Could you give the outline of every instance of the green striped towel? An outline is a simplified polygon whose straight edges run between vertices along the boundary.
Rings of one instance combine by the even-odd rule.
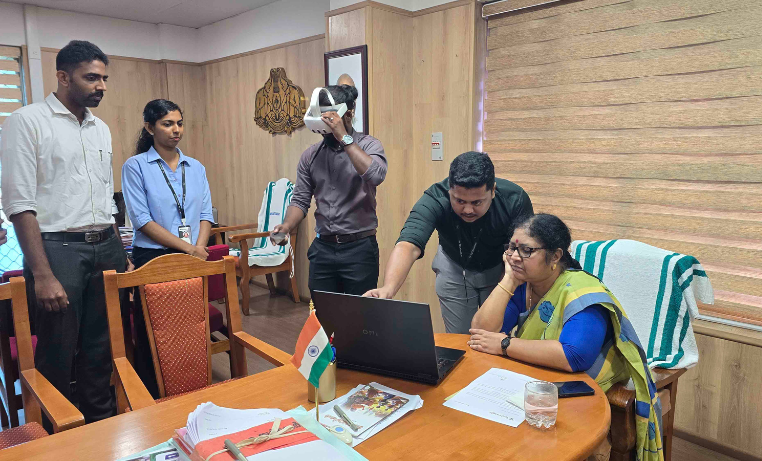
[[[294,184],[286,178],[282,178],[275,182],[270,182],[265,190],[263,199],[258,217],[258,232],[269,232],[276,226],[282,223],[287,209],[291,202]],[[248,259],[249,266],[257,265],[267,267],[277,266],[283,263],[291,252],[291,246],[290,242],[282,246],[273,244],[269,238],[260,238],[255,240],[252,246],[249,250]],[[240,256],[240,250],[231,249],[230,255]]]
[[[691,322],[698,314],[696,299],[711,305],[714,301],[713,289],[704,269],[695,257],[672,252],[631,240],[609,240],[605,241],[573,241],[570,252],[586,271],[598,277],[620,301],[635,330],[647,355],[649,367],[676,368],[690,368],[698,362],[698,351]]]

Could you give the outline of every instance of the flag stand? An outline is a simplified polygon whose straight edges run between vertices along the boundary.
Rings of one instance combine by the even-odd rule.
[[[319,423],[319,387],[316,386],[315,389],[316,389],[315,394],[315,402],[316,408],[315,406],[316,412],[316,419]]]

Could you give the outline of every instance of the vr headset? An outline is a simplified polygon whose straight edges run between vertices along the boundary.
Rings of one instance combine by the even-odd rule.
[[[303,119],[306,127],[315,133],[322,134],[332,134],[330,127],[322,120],[322,113],[334,111],[341,117],[348,111],[346,103],[336,104],[330,92],[325,88],[315,88],[312,94],[310,105]],[[319,106],[319,94],[324,90],[332,106]]]

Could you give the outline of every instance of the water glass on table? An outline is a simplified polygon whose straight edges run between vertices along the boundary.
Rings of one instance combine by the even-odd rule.
[[[525,384],[524,402],[525,416],[527,423],[535,427],[547,429],[555,425],[557,416],[558,406],[558,389],[555,384],[543,381],[535,381]]]

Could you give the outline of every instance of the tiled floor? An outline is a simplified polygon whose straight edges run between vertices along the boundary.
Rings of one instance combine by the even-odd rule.
[[[673,440],[673,446],[672,461],[737,461],[737,459],[713,451],[682,439],[674,437]]]

